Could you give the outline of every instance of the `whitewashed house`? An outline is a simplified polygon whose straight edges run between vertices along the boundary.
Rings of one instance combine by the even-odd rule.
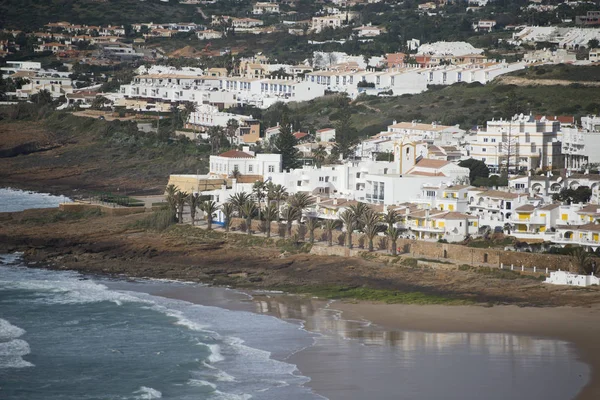
[[[586,287],[596,285],[600,285],[600,280],[598,277],[591,275],[581,275],[559,270],[560,271],[551,272],[549,277],[543,282],[545,283],[559,285],[568,285],[573,286]]]

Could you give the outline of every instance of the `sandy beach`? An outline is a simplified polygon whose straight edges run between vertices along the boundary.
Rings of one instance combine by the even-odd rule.
[[[364,319],[370,321],[384,329],[408,331],[441,332],[494,333],[503,333],[561,340],[574,344],[580,359],[592,367],[591,379],[577,397],[577,400],[595,400],[600,398],[600,320],[600,311],[597,307],[589,308],[575,308],[567,307],[545,308],[506,306],[483,307],[479,306],[456,306],[377,304],[363,302],[354,304],[337,302],[330,306],[341,311],[344,319]]]
[[[522,308],[514,306],[483,307],[479,306],[425,306],[395,304],[330,302],[302,296],[263,292],[243,292],[216,287],[203,287],[191,286],[174,290],[167,286],[150,294],[230,309],[267,314],[287,320],[301,321],[306,330],[324,335],[315,345],[291,356],[288,361],[296,364],[301,372],[312,379],[308,384],[315,392],[333,399],[364,399],[373,383],[386,387],[388,397],[382,396],[380,387],[369,397],[376,398],[394,398],[390,392],[396,383],[380,371],[369,370],[369,364],[391,369],[411,344],[421,348],[427,340],[446,340],[460,342],[466,336],[472,341],[482,341],[483,348],[494,347],[494,341],[510,341],[510,347],[525,347],[539,339],[567,342],[581,361],[591,366],[591,379],[576,399],[598,399],[599,387],[600,346],[597,339],[600,333],[600,322],[597,308]],[[115,282],[111,287],[132,290],[131,284]],[[391,355],[388,360],[381,355],[387,352]],[[511,342],[516,337],[520,337],[522,341]],[[535,394],[528,398],[540,399]],[[442,351],[451,351],[447,345]],[[403,349],[401,353],[394,353],[399,348]],[[550,352],[547,357],[555,357]],[[586,379],[580,375],[577,379]]]

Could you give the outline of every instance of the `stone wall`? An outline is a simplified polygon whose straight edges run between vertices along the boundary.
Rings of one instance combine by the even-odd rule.
[[[75,202],[73,203],[63,203],[59,204],[59,210],[67,212],[79,212],[87,210],[99,209],[103,214],[111,216],[122,216],[146,212],[145,207],[113,207],[97,204],[81,203]]]

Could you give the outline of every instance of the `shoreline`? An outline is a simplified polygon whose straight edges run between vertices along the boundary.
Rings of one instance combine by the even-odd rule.
[[[332,301],[287,293],[274,293],[207,285],[200,290],[196,286],[163,292],[149,292],[154,295],[205,305],[269,315],[291,323],[300,323],[301,329],[324,336],[320,328],[313,326],[311,321],[317,313],[331,314],[326,318],[360,326],[366,332],[383,334],[391,331],[429,333],[503,334],[564,342],[573,350],[573,354],[590,368],[589,379],[573,400],[588,400],[597,399],[600,392],[600,344],[594,343],[600,334],[600,320],[593,320],[598,313],[598,308],[564,307],[546,308],[507,306],[488,307],[476,305],[466,306],[385,304],[381,303]],[[284,360],[295,364],[301,374],[312,379],[306,385],[320,396],[325,386],[319,377],[319,368],[311,358],[310,351],[316,343],[291,355]],[[224,294],[220,299],[207,301],[205,290],[219,291]],[[288,311],[299,307],[300,303],[311,310],[303,316]],[[258,308],[260,302],[264,306],[269,303],[280,305],[275,308]],[[283,308],[291,315],[282,315]],[[338,319],[332,315],[338,313]]]

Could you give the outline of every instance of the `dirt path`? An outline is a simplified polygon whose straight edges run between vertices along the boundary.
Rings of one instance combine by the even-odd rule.
[[[543,79],[531,79],[519,77],[509,76],[501,76],[496,79],[497,83],[507,85],[511,84],[519,86],[567,86],[573,84],[577,84],[594,87],[600,86],[600,82],[588,81],[575,81],[565,80]]]

